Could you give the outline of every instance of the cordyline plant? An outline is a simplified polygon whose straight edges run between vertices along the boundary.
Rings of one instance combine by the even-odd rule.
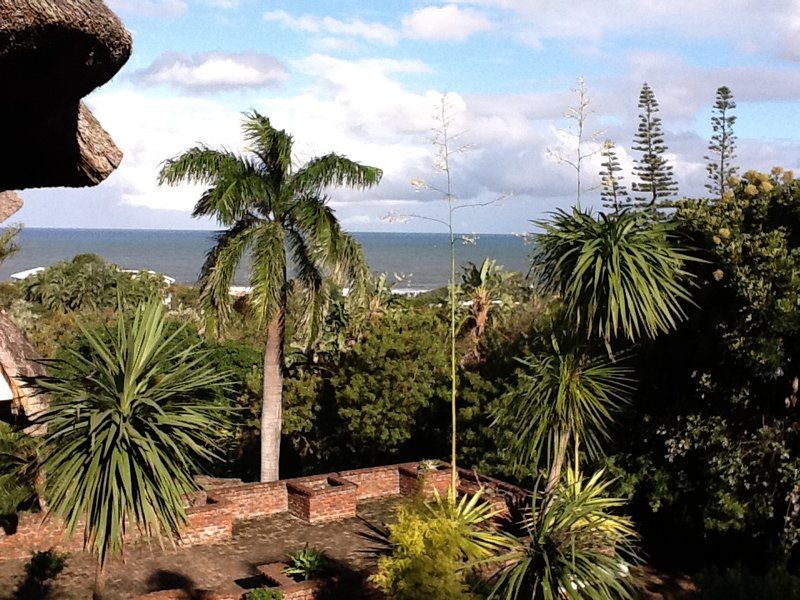
[[[545,232],[534,235],[535,248],[532,254],[532,271],[543,291],[561,297],[565,311],[565,317],[589,338],[600,339],[611,354],[612,341],[621,337],[633,342],[671,331],[686,317],[684,304],[693,304],[688,287],[693,276],[683,268],[687,262],[695,259],[675,245],[670,224],[655,220],[641,213],[626,211],[608,215],[601,213],[596,217],[588,212],[574,209],[570,213],[559,209],[547,221],[534,221]]]
[[[578,600],[588,598],[599,600],[631,600],[637,597],[635,580],[631,577],[630,566],[638,561],[635,549],[636,535],[631,520],[617,513],[625,504],[625,500],[607,495],[612,481],[604,480],[602,470],[587,478],[582,478],[577,470],[571,471],[554,495],[535,490],[531,508],[524,514],[518,534],[505,533],[505,551],[492,560],[499,565],[490,599],[519,600],[534,598],[545,600]]]
[[[607,358],[591,356],[578,344],[564,336],[560,342],[554,334],[550,343],[542,350],[518,361],[524,366],[517,385],[507,393],[496,412],[496,424],[514,433],[514,442],[510,449],[520,465],[538,464],[544,457],[549,468],[545,494],[552,494],[559,482],[571,447],[573,452],[573,467],[578,468],[581,446],[589,457],[601,455],[601,443],[608,438],[608,429],[614,414],[626,402],[633,388],[630,369],[611,362]]]
[[[50,395],[50,408],[35,420],[46,427],[44,467],[48,472],[49,516],[63,521],[70,535],[81,529],[85,548],[97,556],[98,565],[94,597],[101,597],[104,589],[104,567],[109,557],[121,554],[125,541],[138,536],[172,541],[186,524],[185,496],[199,489],[193,479],[199,463],[213,458],[213,434],[224,422],[225,415],[218,407],[198,399],[214,388],[227,386],[226,377],[207,362],[207,355],[195,346],[181,348],[175,343],[181,329],[168,336],[165,332],[165,309],[157,300],[120,319],[106,335],[80,327],[90,350],[83,354],[68,349],[64,359],[44,361],[52,374],[32,379],[29,383],[39,392]]]

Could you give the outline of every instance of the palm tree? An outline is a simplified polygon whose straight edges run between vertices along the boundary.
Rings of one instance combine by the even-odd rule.
[[[687,286],[692,276],[684,268],[685,263],[693,259],[674,244],[670,225],[630,211],[607,215],[602,213],[596,218],[588,213],[574,208],[571,214],[560,209],[547,221],[534,222],[545,231],[535,236],[532,270],[544,292],[559,296],[563,303],[567,318],[589,337],[602,340],[611,355],[612,341],[620,335],[633,343],[644,337],[653,338],[676,327],[686,316],[684,304],[692,302]]]
[[[486,258],[479,266],[471,262],[465,267],[462,276],[462,288],[467,299],[468,313],[462,327],[469,327],[471,347],[462,359],[462,366],[475,362],[479,362],[481,358],[479,348],[480,343],[485,334],[493,309],[504,306],[500,297],[504,284],[509,280],[509,274],[503,271],[502,267],[497,265],[495,260]],[[509,296],[506,300],[506,306],[510,300]]]
[[[524,367],[517,384],[506,395],[497,410],[497,423],[513,432],[513,450],[520,464],[538,463],[544,455],[550,467],[545,491],[550,494],[555,490],[560,480],[570,446],[573,450],[573,466],[578,467],[580,445],[584,446],[588,455],[592,457],[599,454],[601,442],[608,437],[607,431],[615,410],[626,401],[632,389],[629,377],[630,370],[604,359],[590,357],[579,344],[563,339],[559,342],[554,335],[543,349],[520,361]]]
[[[186,523],[184,497],[198,489],[193,478],[198,462],[213,458],[213,434],[224,415],[212,404],[196,399],[217,387],[226,385],[226,376],[208,363],[207,355],[196,347],[177,344],[181,330],[165,335],[165,310],[161,302],[155,301],[136,310],[134,315],[120,318],[114,330],[95,331],[80,328],[89,348],[85,353],[67,349],[64,359],[46,361],[52,373],[29,381],[36,391],[50,395],[51,407],[35,420],[46,427],[44,465],[48,472],[49,514],[63,521],[70,536],[81,527],[85,548],[97,555],[95,598],[103,595],[105,563],[110,556],[119,555],[125,541],[135,535],[172,540]]]
[[[249,250],[252,258],[250,284],[252,288],[251,303],[261,323],[266,325],[261,433],[261,481],[278,480],[282,416],[284,324],[288,292],[299,289],[307,295],[308,314],[314,314],[323,303],[322,284],[326,269],[343,282],[362,284],[366,277],[366,269],[359,244],[342,230],[323,193],[324,189],[334,185],[366,188],[378,184],[383,173],[380,169],[359,164],[334,153],[312,159],[299,169],[292,168],[292,136],[272,126],[268,118],[255,112],[245,115],[243,130],[252,154],[244,155],[198,146],[165,163],[160,174],[160,183],[174,185],[184,181],[209,185],[195,207],[193,217],[212,216],[228,229],[219,235],[203,266],[200,278],[201,298],[205,306],[217,316],[220,328],[224,327],[232,305],[229,291],[238,266]],[[291,285],[287,273],[290,255],[298,285]]]

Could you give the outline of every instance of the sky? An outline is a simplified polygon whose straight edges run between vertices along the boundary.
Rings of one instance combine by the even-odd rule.
[[[441,182],[431,138],[444,93],[452,129],[466,148],[453,158],[451,179],[459,202],[489,205],[457,212],[456,230],[481,233],[520,233],[531,230],[531,220],[575,202],[575,172],[554,157],[576,151],[565,111],[576,103],[577,79],[583,76],[590,100],[585,151],[591,154],[605,138],[615,141],[629,186],[639,89],[648,81],[660,104],[669,157],[683,196],[703,196],[711,110],[717,87],[727,84],[737,101],[738,164],[744,169],[800,168],[800,0],[604,0],[488,0],[422,1],[107,0],[134,36],[134,54],[118,75],[85,99],[125,154],[119,169],[97,188],[28,190],[21,194],[27,203],[16,217],[30,227],[212,229],[215,222],[190,218],[200,187],[158,188],[157,175],[161,162],[198,143],[245,152],[240,130],[243,111],[257,110],[294,136],[296,164],[332,150],[384,170],[382,184],[371,190],[328,189],[329,202],[350,231],[440,231],[440,225],[428,220],[386,219],[388,213],[443,218],[446,204],[433,190],[417,190],[410,182],[418,178],[437,188]],[[599,207],[599,154],[584,160],[582,204]]]

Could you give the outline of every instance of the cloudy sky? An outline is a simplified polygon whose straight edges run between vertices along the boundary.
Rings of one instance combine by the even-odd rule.
[[[630,168],[639,88],[647,80],[660,102],[669,152],[683,195],[702,195],[706,176],[703,158],[710,130],[709,120],[716,87],[728,84],[738,103],[739,163],[745,168],[800,167],[800,6],[796,0],[623,0],[555,2],[551,0],[364,1],[168,0],[107,0],[134,35],[134,55],[114,80],[86,100],[125,153],[121,166],[106,182],[94,189],[28,191],[19,218],[31,227],[214,228],[214,222],[193,220],[189,214],[199,191],[195,188],[159,189],[155,183],[159,163],[197,142],[241,150],[241,111],[257,109],[294,135],[297,163],[332,150],[385,170],[382,185],[367,192],[330,190],[331,201],[344,225],[352,231],[436,230],[425,221],[403,224],[382,219],[389,212],[442,216],[444,203],[433,194],[413,191],[412,178],[436,181],[430,135],[442,93],[448,93],[452,120],[470,149],[457,157],[452,170],[456,193],[465,202],[485,202],[510,193],[500,205],[459,212],[457,229],[467,232],[520,232],[529,229],[528,220],[574,202],[574,171],[553,161],[551,151],[572,149],[563,114],[574,101],[576,78],[584,77],[592,101],[587,130],[617,142],[623,165]],[[597,183],[598,157],[587,161],[584,176],[588,189]],[[583,197],[597,205],[598,192],[588,190]]]

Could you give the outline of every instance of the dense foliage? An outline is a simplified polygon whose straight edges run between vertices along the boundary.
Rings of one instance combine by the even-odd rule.
[[[735,180],[721,201],[681,201],[674,217],[678,234],[685,236],[707,262],[694,264],[699,287],[694,295],[698,306],[679,330],[644,346],[636,366],[641,390],[625,420],[614,462],[624,470],[638,516],[654,539],[681,539],[681,548],[693,548],[696,558],[713,555],[721,560],[738,558],[744,552],[759,562],[797,552],[800,530],[800,407],[798,400],[800,348],[800,184],[791,173],[775,169],[771,175],[749,171],[742,180]]]
[[[64,261],[57,263],[26,279],[23,284],[24,295],[27,300],[40,304],[50,310],[64,313],[83,309],[96,310],[114,308],[121,301],[132,307],[163,295],[166,285],[161,275],[144,271],[135,274],[121,270],[115,265],[105,262],[101,257],[91,254],[83,254],[75,257],[69,262]]]

